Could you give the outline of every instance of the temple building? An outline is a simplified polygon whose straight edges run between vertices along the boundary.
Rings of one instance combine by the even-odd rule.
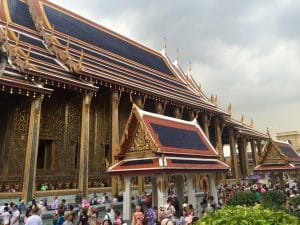
[[[168,58],[165,47],[162,51],[154,50],[125,37],[83,17],[45,0],[0,0],[0,155],[0,198],[11,197],[29,199],[33,196],[72,194],[81,191],[84,197],[90,192],[111,191],[114,195],[118,190],[118,180],[107,173],[107,168],[117,164],[120,158],[120,139],[125,129],[133,104],[143,111],[189,121],[197,120],[210,144],[218,154],[218,160],[224,161],[223,146],[229,144],[231,155],[231,175],[238,181],[250,174],[246,145],[251,144],[253,166],[257,165],[258,156],[262,156],[262,144],[269,139],[267,135],[254,129],[252,121],[248,126],[243,118],[239,121],[231,117],[231,104],[226,111],[218,107],[216,95],[208,98],[191,76],[182,70],[178,61],[173,62]],[[147,179],[142,176],[137,176],[135,183],[140,192]],[[45,193],[39,189],[44,183],[51,189]]]
[[[290,131],[286,132],[281,132],[276,134],[276,138],[281,141],[288,141],[294,148],[298,153],[299,155],[300,153],[300,132],[298,131]]]

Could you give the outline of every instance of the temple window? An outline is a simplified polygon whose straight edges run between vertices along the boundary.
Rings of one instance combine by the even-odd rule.
[[[38,150],[37,165],[37,169],[44,170],[51,170],[52,168],[52,141],[50,140],[40,140],[39,143]]]

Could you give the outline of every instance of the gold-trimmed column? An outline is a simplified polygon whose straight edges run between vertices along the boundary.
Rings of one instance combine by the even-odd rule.
[[[89,92],[85,93],[82,99],[82,105],[81,126],[80,147],[80,153],[78,177],[78,187],[81,192],[83,197],[87,197],[88,191],[88,172],[89,140],[89,135],[90,113],[90,107],[93,94],[92,92]]]
[[[181,111],[180,110],[179,106],[174,106],[173,113],[173,117],[180,119],[181,119],[182,115]]]
[[[219,118],[220,117],[214,117],[215,133],[216,143],[215,141],[216,145],[215,147],[219,154],[221,160],[224,161],[224,157],[223,148],[222,140],[223,124],[222,126]]]
[[[164,106],[162,102],[155,102],[154,105],[155,103],[154,107],[154,111],[155,113],[163,115],[164,113]]]
[[[209,139],[209,131],[210,119],[208,114],[206,113],[205,112],[202,119],[203,126],[203,130],[207,138]]]
[[[27,142],[25,162],[23,181],[22,198],[26,201],[30,200],[34,196],[35,192],[36,174],[36,169],[38,150],[39,139],[40,125],[41,107],[44,96],[42,95],[37,97],[32,100],[30,108],[29,129],[28,133]]]
[[[193,121],[195,118],[195,113],[196,115],[195,111],[191,110],[189,110],[188,113],[188,118],[186,118],[190,121]]]
[[[235,178],[237,183],[241,182],[240,181],[240,176],[239,172],[237,159],[236,146],[236,138],[234,136],[233,128],[231,127],[228,128],[229,136],[230,151],[231,157],[231,167]]]
[[[119,112],[119,108],[120,94],[118,90],[112,90],[111,95],[111,152],[112,156],[111,160],[111,164],[113,165],[117,162],[115,158],[119,151],[119,118],[118,116]],[[116,194],[118,194],[118,188],[117,181],[116,177],[112,177],[111,184],[111,188],[113,198]]]
[[[256,144],[254,139],[253,138],[250,142],[251,144],[251,148],[253,161],[253,165],[256,166],[258,163],[258,158],[256,148]]]
[[[256,141],[257,149],[257,153],[260,158],[262,155],[262,149],[261,140],[257,139]]]

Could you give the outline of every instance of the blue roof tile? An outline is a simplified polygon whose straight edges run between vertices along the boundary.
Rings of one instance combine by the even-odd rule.
[[[159,140],[162,145],[166,147],[178,148],[185,149],[189,149],[209,151],[207,147],[196,131],[187,130],[183,129],[166,126],[154,123],[150,123],[150,124],[153,129],[158,135]]]
[[[54,25],[56,30],[84,41],[129,59],[151,68],[159,71],[168,75],[173,76],[172,72],[170,70],[164,62],[162,58],[158,56],[144,50],[130,43],[94,27],[77,19],[44,4],[44,8],[48,18],[49,22]]]
[[[11,19],[14,22],[21,25],[34,30],[35,28],[32,18],[30,14],[29,9],[27,4],[18,0],[9,0],[7,1]]]

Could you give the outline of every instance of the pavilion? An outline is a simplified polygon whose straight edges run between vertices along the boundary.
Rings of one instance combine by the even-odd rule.
[[[108,168],[108,173],[114,176],[123,176],[125,183],[123,215],[125,220],[130,219],[131,187],[131,177],[138,175],[151,176],[152,180],[153,204],[159,206],[166,203],[166,193],[169,183],[168,176],[172,175],[176,177],[177,196],[181,199],[180,205],[182,204],[184,185],[184,175],[186,179],[187,185],[188,202],[194,206],[196,205],[195,190],[195,182],[200,173],[209,175],[209,186],[211,194],[217,200],[217,193],[215,181],[216,173],[220,173],[228,171],[230,167],[218,159],[220,158],[218,154],[207,138],[196,120],[190,121],[186,121],[153,113],[143,111],[134,104],[121,140],[119,153],[116,157],[118,161],[117,163]]]

